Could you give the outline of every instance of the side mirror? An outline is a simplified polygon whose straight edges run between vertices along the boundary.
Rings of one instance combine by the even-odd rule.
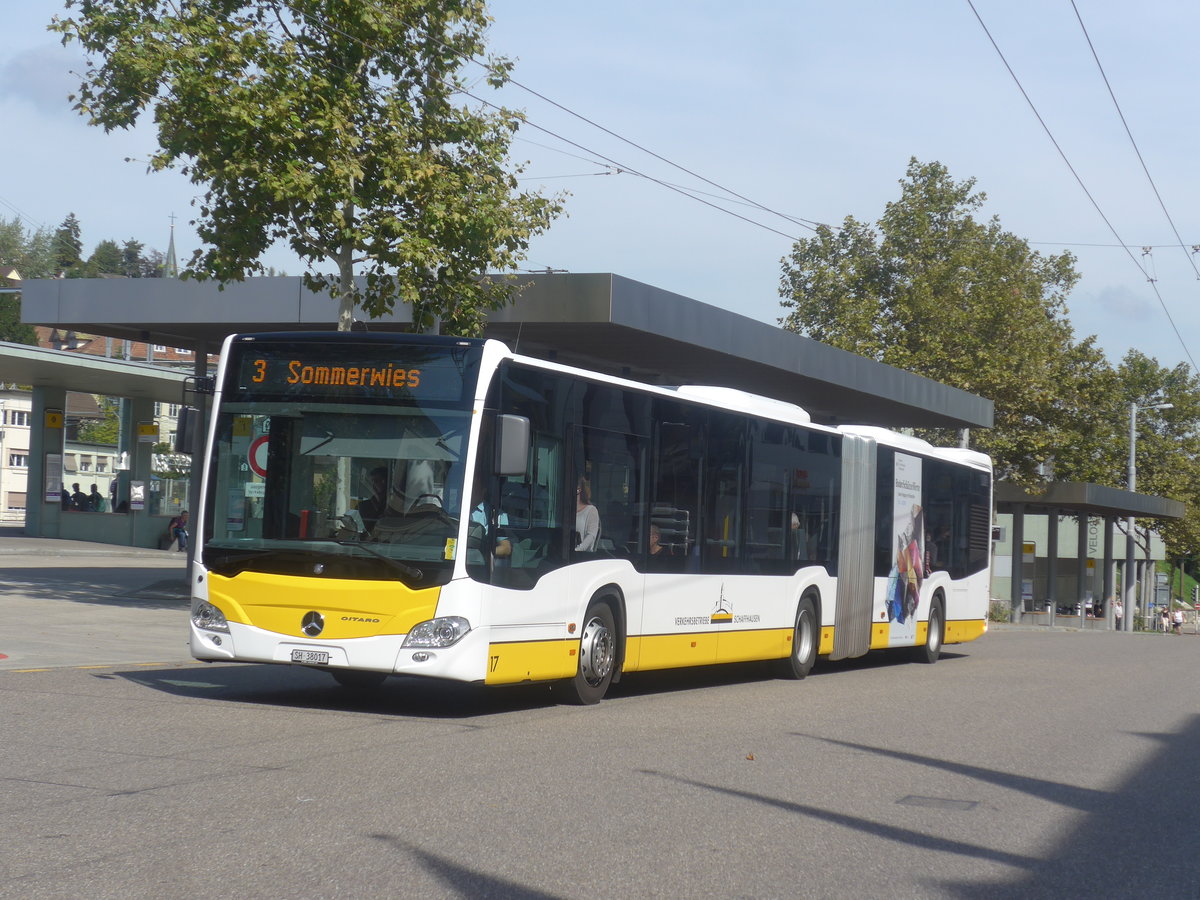
[[[527,472],[530,444],[530,423],[527,417],[503,414],[497,417],[495,460],[495,474],[501,476],[523,476]]]

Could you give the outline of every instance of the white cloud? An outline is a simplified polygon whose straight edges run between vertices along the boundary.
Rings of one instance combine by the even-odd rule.
[[[41,112],[49,114],[58,114],[70,107],[68,96],[78,89],[81,79],[76,73],[81,72],[85,65],[84,59],[71,50],[53,42],[15,53],[0,68],[0,99],[12,99],[25,101]]]

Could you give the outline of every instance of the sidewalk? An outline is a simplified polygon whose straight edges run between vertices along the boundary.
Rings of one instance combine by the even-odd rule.
[[[4,565],[3,556],[45,556],[66,559],[78,557],[108,557],[124,559],[169,559],[173,555],[182,559],[187,555],[176,551],[163,551],[147,548],[73,540],[34,537],[26,536],[23,525],[2,525],[0,529],[0,568]]]
[[[20,527],[0,526],[0,670],[27,670],[70,666],[191,663],[186,644],[189,601],[187,554],[81,541],[27,537]]]

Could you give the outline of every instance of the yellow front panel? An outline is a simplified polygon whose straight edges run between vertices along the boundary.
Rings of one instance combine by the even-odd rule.
[[[697,633],[674,635],[652,635],[630,638],[625,671],[642,671],[713,664],[717,659],[717,633]],[[636,668],[628,664],[628,660],[638,660]]]
[[[562,640],[500,643],[489,644],[486,684],[508,684],[529,681],[543,681],[575,676],[578,666],[579,640]]]
[[[987,620],[961,620],[947,622],[944,642],[948,644],[965,642],[977,639],[987,631]]]
[[[791,649],[793,629],[782,629],[747,631],[731,631],[721,633],[718,640],[719,654],[718,662],[728,662],[777,659],[789,656]]]
[[[276,575],[250,572],[244,572],[232,578],[209,574],[209,599],[233,622],[254,626],[271,632],[313,640],[300,630],[305,613],[316,611],[324,617],[325,626],[318,640],[339,640],[390,634],[406,634],[417,624],[435,616],[440,588],[413,590],[398,582],[349,580]]]

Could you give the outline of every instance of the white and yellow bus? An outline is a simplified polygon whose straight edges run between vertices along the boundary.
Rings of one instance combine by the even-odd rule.
[[[725,388],[652,386],[514,354],[500,342],[395,334],[235,334],[225,341],[216,386],[193,582],[190,647],[195,658],[322,667],[343,685],[370,686],[392,674],[490,684],[549,682],[570,702],[596,703],[624,673],[752,660],[770,661],[782,677],[804,678],[820,655],[838,659],[898,647],[932,663],[944,644],[977,639],[987,628],[992,495],[991,461],[973,450],[946,449],[880,428],[817,425],[797,406]]]

